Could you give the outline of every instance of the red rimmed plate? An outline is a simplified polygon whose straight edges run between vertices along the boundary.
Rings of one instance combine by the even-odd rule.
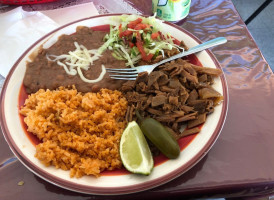
[[[46,167],[38,160],[34,157],[35,151],[35,147],[25,133],[24,129],[20,122],[18,98],[19,98],[23,79],[26,68],[25,64],[29,56],[42,45],[46,48],[55,42],[61,34],[70,34],[74,33],[77,26],[97,27],[106,24],[108,19],[114,15],[102,15],[80,20],[66,25],[48,34],[33,44],[18,60],[15,64],[7,77],[2,90],[1,97],[1,126],[6,140],[13,152],[17,157],[27,168],[40,177],[58,186],[74,191],[91,194],[111,195],[132,193],[146,190],[166,183],[186,172],[205,156],[217,139],[220,133],[226,117],[228,102],[228,94],[227,87],[224,75],[216,79],[213,87],[224,96],[224,101],[219,105],[215,107],[215,112],[208,116],[206,123],[204,124],[200,133],[188,140],[187,145],[181,140],[182,151],[178,159],[172,160],[162,160],[154,169],[150,176],[144,176],[122,172],[123,173],[104,173],[102,177],[96,178],[92,176],[85,176],[79,179],[75,178],[70,178],[69,171],[65,171],[52,167]],[[163,23],[164,29],[177,39],[185,42],[188,47],[192,47],[202,42],[190,33],[170,23]],[[211,52],[208,50],[199,53],[196,55],[199,61],[203,66],[215,68],[221,68],[219,63]]]

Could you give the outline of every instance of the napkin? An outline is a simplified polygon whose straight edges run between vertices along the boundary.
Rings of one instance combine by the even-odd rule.
[[[83,18],[99,14],[92,2],[89,3],[82,4],[70,7],[53,10],[43,11],[27,12],[22,9],[22,7],[19,7],[8,12],[0,15],[0,72],[2,76],[6,77],[9,71],[12,67],[16,61],[23,53],[29,47],[39,39],[46,34],[55,29],[67,23]]]
[[[53,20],[60,25],[63,25],[71,22],[76,20],[92,16],[97,15],[99,14],[97,10],[92,2],[89,3],[81,4],[70,7],[63,8],[52,10],[42,11],[40,12],[49,17]]]
[[[10,12],[0,15],[0,27],[1,25],[0,34],[0,74],[5,77],[8,73],[10,69],[23,52],[32,44],[42,36],[58,27],[58,24],[52,20],[48,17],[39,12],[26,12],[22,10],[22,6],[10,11]]]

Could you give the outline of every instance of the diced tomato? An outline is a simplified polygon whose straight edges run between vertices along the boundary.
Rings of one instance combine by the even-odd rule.
[[[146,61],[150,61],[154,55],[150,53],[150,54],[147,55],[145,59]]]
[[[171,36],[167,36],[167,38],[172,38],[174,44],[179,45],[180,45],[180,41]]]
[[[121,35],[123,31],[122,28],[122,24],[119,25],[119,37],[122,37],[120,35]]]
[[[134,29],[137,30],[144,30],[146,32],[150,30],[151,30],[152,26],[148,24],[144,24],[140,23],[141,24],[137,24]]]
[[[122,38],[124,36],[128,36],[132,34],[133,32],[129,30],[125,30],[125,31],[119,33],[119,37]]]
[[[135,19],[137,20],[131,21],[128,25],[127,24],[128,28],[134,29],[136,25],[142,22],[142,19],[140,18]]]
[[[135,46],[134,43],[133,43],[129,41],[128,43],[130,48],[133,48]]]
[[[127,36],[132,34],[133,32],[129,30],[125,30],[127,31],[124,31],[124,36]]]
[[[140,23],[141,24],[137,24],[134,29],[137,30],[142,30],[147,28],[151,28],[150,27],[148,24],[144,24]]]
[[[180,46],[180,41],[174,38],[173,39],[173,43]]]
[[[157,32],[151,34],[151,39],[153,39],[153,40],[157,38],[159,35],[159,33]]]
[[[164,35],[159,31],[158,32],[160,36],[160,39],[163,40],[165,39]]]
[[[144,50],[142,42],[141,42],[138,40],[136,44],[136,45],[138,49],[141,54],[142,58],[142,60],[146,61],[150,61],[154,55],[152,54],[146,55],[145,50]]]
[[[177,45],[180,45],[180,41],[176,39],[172,36],[167,36],[168,38],[172,38],[173,43]]]
[[[142,44],[143,42],[141,36],[142,35],[138,32],[136,32],[136,40],[141,42]]]
[[[144,49],[143,44],[140,33],[138,32],[137,31],[136,38],[137,40],[136,45],[138,49],[141,54],[142,58],[142,60],[146,61],[150,61],[154,55],[152,54],[146,55],[146,53]]]
[[[174,38],[173,43],[180,46],[180,41],[176,39],[175,40]]]
[[[141,42],[138,40],[137,39],[136,45],[138,49],[141,54],[143,61],[146,57],[146,54],[144,50],[142,42]]]
[[[139,32],[136,32],[136,39],[140,41],[142,41],[141,36]]]

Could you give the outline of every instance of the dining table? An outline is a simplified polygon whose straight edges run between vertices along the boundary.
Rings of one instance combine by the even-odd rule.
[[[173,180],[155,188],[131,194],[117,195],[103,195],[83,194],[61,188],[42,179],[27,169],[15,156],[10,149],[1,131],[0,138],[0,200],[7,200],[17,199],[24,200],[34,199],[49,200],[72,200],[76,199],[87,200],[92,199],[96,200],[105,199],[121,200],[126,199],[177,199],[200,198],[248,198],[265,195],[270,195],[274,193],[274,133],[272,125],[274,124],[274,76],[272,71],[257,45],[254,39],[233,4],[231,0],[192,0],[188,16],[182,20],[173,23],[193,34],[201,41],[206,41],[218,37],[225,37],[228,41],[224,44],[210,49],[220,64],[227,83],[229,100],[226,119],[219,137],[208,153],[194,166],[189,170]],[[83,1],[72,0],[68,1],[61,0],[53,3],[45,3],[38,6],[24,5],[23,9],[28,11],[54,9],[83,3]],[[122,0],[123,4],[127,4],[143,15],[153,15],[151,0]],[[1,75],[0,82],[0,88],[2,88],[5,80]],[[116,4],[116,0],[106,0],[108,4]],[[110,12],[106,9],[102,9],[99,14]],[[17,6],[8,6],[8,10]],[[7,12],[3,8],[0,13]]]

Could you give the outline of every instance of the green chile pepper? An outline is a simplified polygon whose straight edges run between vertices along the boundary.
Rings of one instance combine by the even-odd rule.
[[[174,159],[178,157],[180,153],[180,148],[177,141],[176,141],[167,129],[159,122],[152,118],[147,118],[143,119],[139,113],[140,112],[136,111],[137,116],[140,121],[140,127],[145,136],[161,151],[165,156],[171,159]]]

